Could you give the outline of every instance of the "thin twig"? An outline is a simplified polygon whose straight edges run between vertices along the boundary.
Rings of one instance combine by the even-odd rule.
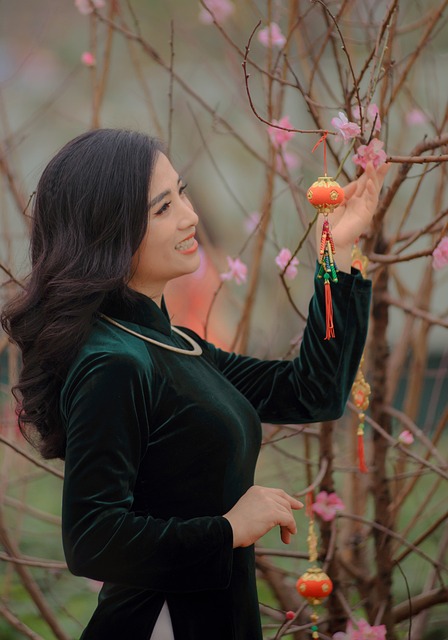
[[[63,473],[57,470],[51,466],[42,462],[27,452],[23,449],[0,434],[0,442],[6,445],[12,449],[17,453],[31,462],[36,466],[37,466],[57,477],[63,480],[64,476]]]

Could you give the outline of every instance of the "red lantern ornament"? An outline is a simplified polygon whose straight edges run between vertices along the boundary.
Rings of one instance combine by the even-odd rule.
[[[319,259],[320,265],[317,277],[324,279],[326,318],[326,332],[325,339],[328,340],[335,337],[333,318],[333,312],[330,282],[338,283],[337,268],[334,258],[335,252],[335,248],[328,219],[328,214],[333,212],[336,207],[344,201],[344,192],[341,186],[331,177],[327,176],[326,171],[326,141],[327,133],[326,130],[322,136],[313,148],[313,152],[322,141],[324,144],[324,161],[325,175],[317,179],[309,188],[307,192],[307,197],[310,203],[316,208],[318,212],[324,215],[324,220],[322,230],[319,255]]]
[[[311,606],[315,607],[321,604],[323,599],[330,595],[333,590],[333,583],[327,574],[320,568],[315,565],[308,569],[297,581],[296,586],[297,591],[302,597],[306,598]],[[314,527],[314,517],[312,509],[312,494],[307,494],[307,512],[310,519],[307,539],[310,563],[317,561],[317,538]],[[317,624],[318,616],[315,610],[311,614],[312,625],[311,628],[313,640],[319,638],[318,628]]]
[[[307,570],[298,580],[296,584],[296,588],[299,594],[308,600],[309,603],[314,606],[320,605],[323,599],[330,595],[333,589],[333,583],[327,574],[318,567],[314,566]]]
[[[307,192],[307,197],[310,203],[317,209],[319,213],[326,214],[333,212],[334,208],[343,202],[344,198],[344,192],[341,186],[332,177],[326,176],[318,178],[309,188]]]
[[[326,317],[326,332],[325,339],[328,340],[335,337],[333,318],[333,312],[330,282],[338,283],[337,268],[334,257],[335,253],[335,247],[328,219],[328,214],[333,212],[334,208],[343,202],[344,196],[343,190],[337,182],[330,177],[324,176],[315,181],[308,190],[307,195],[310,202],[318,211],[324,215],[319,252],[319,259],[320,265],[317,277],[324,278]]]

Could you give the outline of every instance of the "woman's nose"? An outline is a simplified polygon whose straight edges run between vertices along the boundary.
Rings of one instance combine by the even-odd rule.
[[[188,203],[184,203],[183,212],[183,224],[186,226],[195,226],[199,223],[199,218],[197,214],[194,209],[193,205],[188,201]]]

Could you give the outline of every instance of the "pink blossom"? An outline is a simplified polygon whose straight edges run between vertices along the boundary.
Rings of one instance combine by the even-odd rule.
[[[86,66],[91,67],[95,66],[96,62],[95,56],[90,52],[87,51],[82,54],[81,59],[82,63]]]
[[[406,114],[405,119],[407,124],[411,126],[415,125],[424,124],[428,121],[426,114],[421,110],[417,108],[414,108]]]
[[[371,126],[375,121],[374,131],[380,131],[382,126],[378,107],[375,103],[371,103],[367,109],[367,121]]]
[[[364,124],[364,128],[371,128],[375,121],[374,131],[380,131],[382,126],[378,108],[375,103],[371,103],[368,107],[366,112],[363,108],[362,114],[365,121]],[[355,119],[360,120],[360,110],[358,105],[353,107],[352,112]]]
[[[338,138],[344,140],[344,143],[351,139],[356,137],[360,135],[361,131],[359,126],[355,123],[348,121],[347,116],[343,112],[339,112],[339,118],[337,117],[332,118],[331,123],[339,132]]]
[[[247,233],[252,234],[258,227],[260,223],[261,219],[261,214],[258,212],[251,212],[246,219],[244,225],[247,232]]]
[[[433,265],[432,265],[435,270],[440,270],[448,265],[448,236],[444,236],[439,243],[432,253],[433,259]]]
[[[323,520],[328,522],[334,519],[337,511],[345,510],[345,505],[336,493],[328,493],[325,491],[321,491],[316,497],[315,501],[312,506],[312,510]]]
[[[233,280],[239,285],[246,281],[247,275],[247,267],[239,258],[233,259],[229,256],[227,256],[227,260],[229,268],[227,272],[219,274],[222,281],[228,281]]]
[[[299,265],[299,260],[295,257],[291,258],[292,255],[290,250],[286,248],[283,248],[276,257],[275,261],[278,266],[282,271],[286,269],[285,273],[285,277],[289,279],[294,279],[298,272],[297,266]]]
[[[232,2],[228,0],[205,0],[205,5],[209,8],[213,15],[202,6],[199,16],[199,21],[205,24],[212,24],[215,18],[216,22],[223,23],[233,13],[235,8]]]
[[[370,141],[369,145],[362,145],[358,148],[357,153],[352,158],[353,162],[365,169],[368,162],[371,162],[376,169],[387,161],[387,154],[382,148],[385,143],[375,138]]]
[[[290,139],[294,137],[295,133],[291,131],[287,131],[284,129],[291,129],[293,128],[288,115],[286,115],[278,121],[273,119],[272,124],[277,125],[284,128],[280,129],[270,125],[268,128],[268,134],[274,147],[279,148],[283,147]]]
[[[386,629],[385,625],[370,626],[364,619],[360,619],[356,622],[357,630],[350,620],[347,625],[346,632],[338,632],[332,636],[333,640],[386,640]]]
[[[92,13],[94,8],[100,9],[105,7],[105,0],[75,0],[75,5],[81,14],[86,15]]]
[[[282,149],[282,151],[276,155],[276,171],[280,173],[284,171],[284,166],[285,164],[287,169],[293,170],[298,168],[300,164],[300,160],[296,153],[289,152]]]
[[[348,624],[353,628],[352,635],[353,640],[386,640],[386,629],[385,625],[380,625],[370,626],[367,621],[363,619],[359,619],[357,622],[358,630],[354,630],[350,620]]]
[[[410,445],[414,442],[414,437],[410,431],[408,430],[404,430],[399,434],[398,439],[398,441],[403,444]]]
[[[286,38],[282,33],[279,26],[275,22],[271,22],[266,28],[261,30],[258,34],[258,39],[260,43],[267,47],[274,46],[281,48],[286,42]]]

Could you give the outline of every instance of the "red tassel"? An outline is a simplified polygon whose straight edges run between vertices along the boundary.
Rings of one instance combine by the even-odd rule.
[[[313,514],[312,508],[313,502],[313,492],[311,489],[306,495],[306,513],[307,517],[311,517]]]
[[[364,438],[364,432],[363,427],[361,424],[358,428],[357,435],[358,462],[358,467],[360,471],[364,473],[368,473],[368,470],[365,459]]]
[[[330,283],[327,274],[325,274],[327,277],[325,280],[325,287],[324,285],[325,293],[326,319],[326,332],[325,341],[335,337],[335,334],[333,322],[333,314],[332,299],[331,288]]]

